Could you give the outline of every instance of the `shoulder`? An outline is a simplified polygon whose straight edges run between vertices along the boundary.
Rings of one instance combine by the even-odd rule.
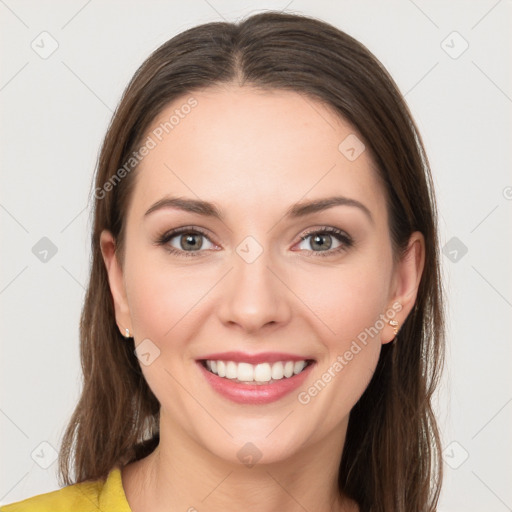
[[[97,512],[101,510],[105,512],[131,512],[125,497],[119,468],[114,468],[109,474],[106,480],[87,481],[67,486],[61,489],[32,497],[0,507],[0,512],[68,512],[72,511],[87,512]]]
[[[89,482],[84,482],[65,487],[58,490],[35,496],[1,507],[1,512],[62,512],[72,510],[79,510],[85,512],[91,510],[98,510],[95,504],[98,500],[99,488],[98,482],[93,483]]]

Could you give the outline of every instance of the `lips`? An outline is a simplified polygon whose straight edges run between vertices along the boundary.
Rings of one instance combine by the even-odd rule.
[[[237,403],[254,404],[266,404],[280,399],[301,385],[309,374],[315,362],[312,358],[294,354],[270,352],[257,354],[248,354],[240,352],[226,352],[222,353],[209,354],[203,358],[196,360],[201,372],[214,391],[226,398]]]

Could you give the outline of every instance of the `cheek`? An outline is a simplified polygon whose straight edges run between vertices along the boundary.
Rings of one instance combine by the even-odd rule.
[[[188,324],[193,316],[196,308],[200,309],[200,300],[214,284],[209,282],[191,268],[172,269],[165,266],[143,262],[139,259],[138,263],[134,261],[132,268],[127,270],[127,290],[133,326],[138,338],[142,337],[154,339],[156,343],[163,342],[165,338],[170,337],[177,341],[181,338],[175,334],[179,329],[181,322]]]
[[[186,315],[198,298],[197,281],[190,269],[182,268],[172,268],[167,260],[167,254],[163,248],[150,247],[144,236],[127,232],[127,246],[124,273],[129,309],[134,332],[138,340],[148,338],[160,346],[167,334],[171,335],[175,325]]]
[[[202,323],[198,318],[202,311],[202,305],[214,283],[215,276],[207,276],[190,268],[171,266],[163,258],[141,253],[132,252],[130,261],[126,260],[126,284],[131,318],[136,338],[136,345],[148,339],[158,347],[159,353],[152,364],[140,366],[149,386],[162,404],[177,416],[186,408],[187,396],[182,394],[179,385],[170,373],[181,382],[185,381],[191,360],[189,349],[194,347],[192,341],[199,336]],[[194,394],[195,383],[189,383],[187,389]]]
[[[334,347],[342,349],[345,344],[358,336],[361,332],[375,324],[380,314],[384,313],[387,303],[389,291],[389,276],[385,262],[381,265],[341,265],[337,268],[313,268],[306,272],[300,272],[300,278],[295,278],[293,288],[296,294],[318,319],[318,323],[326,328],[321,330],[326,334],[324,340]]]
[[[298,292],[320,321],[315,322],[319,327],[320,340],[326,350],[325,357],[319,363],[315,380],[311,388],[302,390],[305,394],[299,396],[299,402],[328,412],[325,417],[326,426],[333,426],[350,411],[367,387],[376,368],[381,350],[380,333],[385,324],[380,316],[385,314],[389,291],[389,277],[391,269],[391,261],[374,256],[370,258],[363,258],[352,265],[348,264],[305,274],[302,279],[296,283]],[[334,402],[337,407],[330,407]]]
[[[308,418],[315,418],[321,415],[323,419],[323,430],[318,430],[318,437],[338,425],[342,419],[346,418],[369,384],[377,365],[381,349],[380,332],[384,325],[379,315],[385,313],[387,293],[385,276],[378,272],[364,272],[366,273],[340,272],[337,278],[326,280],[321,293],[311,294],[309,298],[314,300],[312,307],[321,319],[324,326],[319,332],[325,333],[320,340],[326,350],[326,356],[319,362],[315,377],[310,383],[310,387],[299,390],[297,398]]]

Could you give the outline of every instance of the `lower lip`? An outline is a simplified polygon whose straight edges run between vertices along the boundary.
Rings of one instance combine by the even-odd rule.
[[[229,379],[220,377],[206,369],[201,362],[197,363],[206,379],[215,391],[234,402],[244,404],[267,404],[278,400],[300,387],[309,374],[315,363],[310,364],[300,373],[289,378],[284,378],[271,384],[260,384],[256,385],[252,384],[237,383]]]

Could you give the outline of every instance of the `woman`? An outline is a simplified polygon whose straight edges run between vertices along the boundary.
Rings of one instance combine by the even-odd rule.
[[[428,162],[414,122],[393,80],[366,48],[346,34],[324,22],[303,16],[266,12],[237,23],[209,23],[183,32],[157,49],[139,69],[126,90],[108,130],[100,156],[96,181],[91,274],[81,322],[81,353],[85,387],[62,442],[59,467],[65,488],[4,507],[7,512],[31,510],[144,510],[356,511],[405,512],[435,510],[442,480],[439,433],[430,403],[442,366],[444,330],[434,195]]]

